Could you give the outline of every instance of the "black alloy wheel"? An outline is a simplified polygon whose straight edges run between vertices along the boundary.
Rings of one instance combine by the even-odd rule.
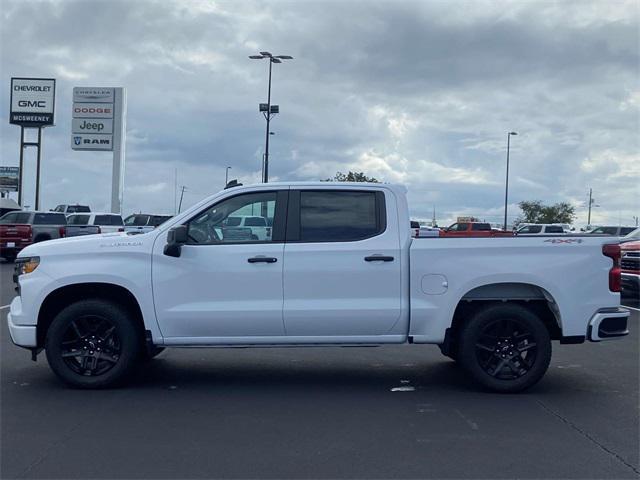
[[[88,376],[97,376],[106,373],[116,365],[121,355],[122,343],[116,331],[116,325],[106,318],[96,315],[84,315],[70,322],[62,338],[61,345],[61,356],[68,367],[77,374]]]
[[[529,331],[525,325],[515,319],[504,319],[489,323],[482,331],[475,345],[477,360],[482,369],[491,376],[501,380],[512,380],[521,377],[531,370],[535,363],[537,352],[537,345],[533,337],[533,332]]]
[[[103,388],[116,386],[129,377],[140,360],[142,349],[142,330],[132,312],[125,307],[113,301],[95,298],[77,301],[64,308],[54,319],[47,331],[44,345],[48,362],[51,368],[60,379],[69,385],[80,388]]]
[[[457,355],[460,363],[471,377],[482,386],[495,392],[510,393],[520,392],[536,384],[544,375],[548,368],[552,352],[550,334],[544,322],[533,310],[516,303],[507,302],[498,304],[492,303],[481,307],[466,321],[459,331]]]

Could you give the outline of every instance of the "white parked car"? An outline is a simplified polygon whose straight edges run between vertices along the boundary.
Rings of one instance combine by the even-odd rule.
[[[72,214],[67,216],[67,226],[65,229],[65,237],[71,237],[103,233],[124,232],[124,223],[120,214],[93,212],[91,213],[80,213]]]
[[[28,246],[18,254],[15,279],[19,295],[12,300],[7,322],[13,343],[31,350],[33,359],[44,348],[50,367],[62,381],[80,388],[103,388],[124,380],[144,354],[152,357],[165,347],[251,347],[396,344],[437,344],[444,354],[458,361],[471,378],[484,387],[501,392],[523,391],[540,380],[549,366],[552,340],[564,343],[610,340],[626,336],[629,311],[620,307],[620,244],[602,236],[561,237],[411,238],[405,187],[386,184],[312,182],[308,183],[274,183],[238,187],[217,193],[144,235],[111,234],[48,241]],[[266,204],[266,212],[274,212],[271,237],[262,241],[218,230],[221,222]]]
[[[267,218],[260,216],[251,216],[245,215],[243,216],[229,216],[222,224],[222,229],[237,228],[245,228],[249,229],[256,240],[262,241],[269,240],[271,237],[272,227],[269,226],[269,223]]]
[[[516,235],[521,236],[546,235],[563,235],[567,233],[565,229],[562,224],[536,224],[527,223],[523,224],[520,224],[517,231],[516,230]]]

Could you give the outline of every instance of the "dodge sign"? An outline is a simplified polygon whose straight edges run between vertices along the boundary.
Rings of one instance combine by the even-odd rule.
[[[11,78],[10,123],[20,125],[24,127],[39,127],[53,125],[54,121],[55,93],[55,79],[29,78]]]

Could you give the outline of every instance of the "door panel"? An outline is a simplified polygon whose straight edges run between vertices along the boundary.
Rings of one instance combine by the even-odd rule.
[[[163,251],[166,241],[157,240],[154,249],[153,278],[154,300],[159,327],[165,337],[204,337],[284,336],[282,311],[283,299],[284,227],[287,199],[287,191],[261,191],[230,196],[205,209],[186,222],[190,243],[181,247],[181,255],[177,257],[165,256]],[[260,240],[252,229],[235,226],[227,219],[235,215],[261,215],[267,224],[272,225],[266,239]]]
[[[284,317],[287,336],[367,336],[387,334],[399,319],[401,312],[401,263],[397,217],[391,214],[387,225],[385,205],[395,206],[392,199],[385,200],[384,194],[377,195],[376,212],[372,212],[370,200],[339,195],[317,195],[317,191],[304,191],[298,192],[291,190],[284,273]],[[390,257],[392,261],[366,261],[365,258],[375,255]],[[377,220],[378,232],[368,224]],[[321,190],[327,194],[331,190]],[[362,236],[369,237],[357,241]]]

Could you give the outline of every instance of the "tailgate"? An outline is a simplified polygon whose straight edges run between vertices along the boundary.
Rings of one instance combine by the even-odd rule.
[[[30,225],[14,224],[5,224],[0,226],[0,239],[2,242],[23,241],[31,241],[31,229]]]

